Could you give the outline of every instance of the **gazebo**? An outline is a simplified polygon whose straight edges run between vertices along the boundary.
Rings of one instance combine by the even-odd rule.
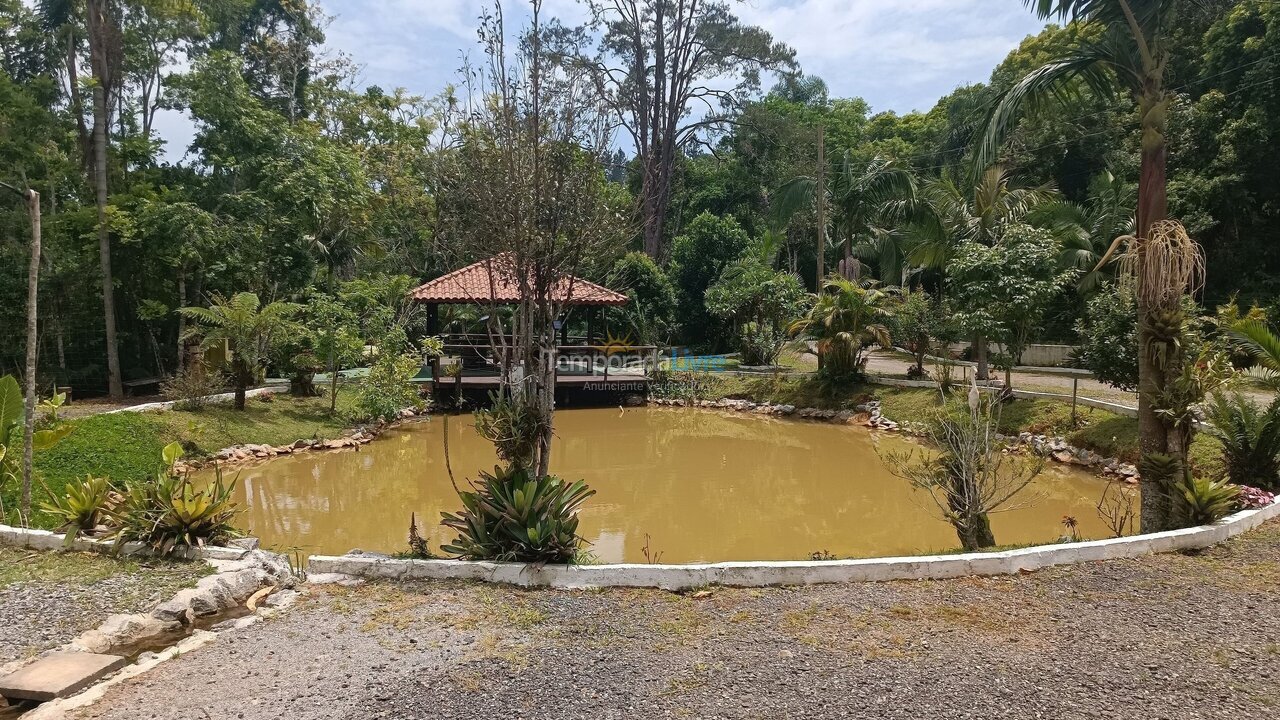
[[[460,366],[452,378],[458,386],[489,388],[497,386],[499,378],[493,359],[488,357],[489,339],[487,335],[467,333],[440,333],[439,305],[515,305],[521,301],[520,286],[511,262],[506,254],[500,254],[453,271],[419,286],[408,293],[411,301],[426,305],[428,316],[428,333],[443,337],[446,355],[453,355]],[[578,277],[568,276],[557,283],[555,300],[565,306],[565,315],[558,321],[559,331],[557,382],[590,388],[594,382],[609,382],[609,357],[620,354],[648,356],[657,352],[657,347],[633,346],[608,338],[604,344],[598,344],[599,308],[624,306],[630,301],[626,295]],[[587,330],[585,337],[569,338],[567,316],[574,308],[585,309]],[[643,370],[638,374],[628,370],[620,373],[630,382],[645,382],[647,375]],[[439,363],[433,363],[430,377],[434,389],[440,382]],[[602,354],[605,358],[603,373],[597,372],[596,361]]]
[[[438,334],[438,306],[443,304],[492,305],[513,305],[520,302],[520,288],[511,263],[505,253],[472,264],[425,283],[410,291],[409,296],[413,301],[425,304],[428,309],[428,332]],[[568,307],[588,307],[588,331],[585,340],[588,345],[594,342],[594,330],[597,307],[622,306],[630,302],[627,296],[586,280],[570,276],[561,280],[556,287],[556,300]],[[561,323],[561,344],[566,344],[566,323]]]

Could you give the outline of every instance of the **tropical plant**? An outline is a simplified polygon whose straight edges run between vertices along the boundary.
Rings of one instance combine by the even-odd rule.
[[[910,378],[922,378],[927,375],[924,365],[929,354],[935,350],[935,344],[944,347],[939,352],[942,356],[946,355],[945,347],[958,335],[958,329],[948,304],[940,300],[935,300],[925,289],[903,290],[893,307],[889,325],[894,342],[899,344],[913,355],[915,363],[907,372]]]
[[[1245,485],[1236,485],[1239,489],[1239,496],[1237,501],[1238,509],[1243,510],[1264,508],[1276,503],[1276,494],[1256,487]]]
[[[269,351],[273,338],[293,331],[297,327],[292,319],[300,308],[293,303],[273,302],[264,306],[255,293],[241,292],[228,299],[218,295],[213,296],[210,307],[185,307],[178,310],[182,315],[198,324],[188,330],[190,336],[200,338],[206,349],[225,343],[232,347],[231,378],[235,391],[234,408],[244,410],[247,388],[255,382]]]
[[[516,467],[527,467],[537,455],[537,439],[541,433],[541,420],[537,415],[523,411],[521,406],[504,393],[491,393],[489,406],[477,411],[474,418],[476,429],[479,435],[494,444],[496,453],[499,459]]]
[[[1060,271],[1056,259],[1056,242],[1048,232],[1025,225],[1014,225],[1004,230],[1005,237],[1000,245],[987,245],[971,240],[960,243],[946,269],[952,299],[958,311],[957,322],[975,335],[1000,341],[1003,345],[1005,386],[1011,388],[1011,368],[1020,360],[1022,352],[1040,330],[1047,307],[1074,276],[1075,270]]]
[[[676,289],[671,280],[652,258],[642,252],[634,251],[626,254],[615,263],[605,280],[610,288],[627,293],[630,303],[610,313],[621,313],[623,321],[638,342],[645,344],[658,344],[668,342],[675,329],[675,316],[677,308]]]
[[[495,468],[494,473],[482,472],[478,486],[473,483],[471,491],[458,491],[464,507],[461,513],[443,513],[443,525],[459,533],[451,543],[441,546],[444,552],[466,559],[545,563],[568,563],[575,557],[584,541],[578,533],[578,513],[585,501],[595,493],[582,481],[568,482],[551,475],[537,476],[524,468],[513,467],[506,469]]]
[[[878,289],[861,287],[858,283],[838,276],[830,276],[823,284],[823,292],[818,295],[807,314],[790,325],[789,334],[815,341],[820,372],[830,377],[847,377],[862,374],[867,361],[866,352],[874,343],[887,348],[891,343],[887,322],[890,317],[886,293]]]
[[[199,490],[188,475],[174,472],[174,463],[184,454],[179,444],[171,443],[163,452],[166,469],[157,473],[153,480],[133,484],[126,488],[119,503],[108,512],[117,553],[130,541],[145,544],[161,555],[168,555],[183,547],[200,547],[241,536],[234,523],[240,511],[234,499],[235,480],[225,483],[220,467],[214,466],[215,480]]]
[[[87,476],[83,481],[68,483],[65,488],[65,494],[60,497],[56,496],[41,504],[41,509],[56,520],[57,528],[65,532],[64,547],[71,547],[76,537],[83,533],[93,531],[110,510],[109,504],[114,490],[108,478]]]
[[[27,479],[23,479],[22,464],[22,436],[18,431],[25,418],[23,391],[14,377],[6,375],[0,378],[0,519],[5,517],[3,494],[7,485],[20,483],[19,520],[25,524],[30,516],[31,502],[31,488]],[[44,450],[54,446],[71,432],[74,426],[56,422],[55,418],[53,426],[32,432],[32,451]]]
[[[886,283],[897,284],[903,282],[907,266],[900,235],[887,229],[911,216],[916,202],[917,184],[911,170],[894,159],[878,156],[865,163],[858,163],[851,152],[846,151],[833,172],[828,175],[827,187],[819,189],[819,180],[811,176],[795,177],[777,189],[772,200],[773,225],[784,228],[799,211],[814,204],[820,191],[829,197],[836,237],[843,245],[846,267],[855,255],[875,261],[878,279]]]
[[[1058,194],[1049,187],[1026,187],[1018,184],[1010,171],[998,165],[986,169],[969,187],[949,177],[929,181],[921,190],[922,200],[907,229],[906,251],[909,262],[925,269],[948,270],[953,257],[964,247],[993,246],[1002,244],[1009,229],[1013,227],[1024,227],[1037,209],[1056,200]],[[987,380],[988,374],[987,337],[978,331],[974,336],[978,379]]]
[[[1101,290],[1116,276],[1118,260],[1114,255],[1108,256],[1107,250],[1116,238],[1134,233],[1133,207],[1135,199],[1133,188],[1107,170],[1092,183],[1090,198],[1083,204],[1066,201],[1052,202],[1042,206],[1031,214],[1031,223],[1048,228],[1061,243],[1059,266],[1065,270],[1074,270],[1078,272],[1077,289],[1081,295],[1091,295]]]
[[[965,551],[975,551],[996,545],[989,518],[990,514],[1011,508],[1011,503],[1039,474],[1044,466],[1043,458],[1030,459],[1006,453],[1003,444],[996,440],[1000,423],[1000,406],[989,397],[979,397],[975,388],[967,408],[951,405],[939,411],[928,424],[925,435],[938,449],[937,454],[915,450],[886,452],[882,456],[890,472],[929,494],[945,518],[954,528]]]
[[[1139,435],[1143,453],[1174,453],[1185,466],[1188,449],[1176,436],[1181,432],[1159,415],[1157,395],[1163,392],[1169,379],[1178,376],[1189,359],[1177,352],[1163,353],[1172,335],[1160,333],[1177,327],[1180,298],[1203,277],[1203,254],[1181,225],[1168,220],[1167,168],[1169,110],[1173,97],[1165,86],[1165,73],[1172,60],[1174,17],[1183,4],[1176,0],[1025,0],[1042,19],[1073,20],[1085,30],[1080,41],[1022,78],[992,105],[986,125],[974,154],[974,166],[982,169],[996,160],[1006,136],[1025,106],[1038,104],[1052,96],[1062,96],[1073,83],[1084,83],[1100,97],[1112,97],[1117,86],[1129,92],[1138,106],[1141,160],[1137,208],[1136,235],[1117,238],[1098,264],[1103,264],[1126,243],[1124,262],[1136,278],[1139,315]],[[1174,520],[1167,496],[1145,478],[1142,499],[1142,527],[1147,532],[1165,530]]]
[[[1215,480],[1187,476],[1176,486],[1175,507],[1183,527],[1193,527],[1215,523],[1237,510],[1240,489],[1224,480]]]
[[[1280,387],[1280,338],[1267,325],[1265,321],[1255,318],[1246,318],[1231,325],[1228,334],[1235,347],[1240,351],[1249,355],[1255,360],[1256,364],[1252,374],[1272,387]]]
[[[803,310],[807,295],[799,278],[793,273],[775,270],[760,258],[749,255],[725,267],[717,281],[708,288],[705,295],[705,305],[712,316],[732,321],[737,333],[743,364],[748,366],[771,365],[775,362],[786,338],[783,328]]]
[[[1207,433],[1218,441],[1227,475],[1230,481],[1238,485],[1258,485],[1267,489],[1280,489],[1280,398],[1273,400],[1268,407],[1262,410],[1240,392],[1231,394],[1215,393],[1205,412]]]

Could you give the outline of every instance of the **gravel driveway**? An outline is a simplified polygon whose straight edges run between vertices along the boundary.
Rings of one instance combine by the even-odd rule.
[[[0,547],[0,665],[67,642],[85,630],[98,626],[109,614],[138,612],[150,608],[173,595],[178,589],[191,584],[209,571],[204,563],[140,563],[84,553],[61,554]]]
[[[1173,555],[1055,569],[1017,577],[753,590],[719,588],[683,595],[637,589],[590,592],[532,591],[458,582],[314,589],[286,615],[219,638],[216,642],[120,687],[80,716],[86,718],[591,718],[1115,718],[1275,718],[1280,669],[1280,524],[1275,523],[1198,556]]]

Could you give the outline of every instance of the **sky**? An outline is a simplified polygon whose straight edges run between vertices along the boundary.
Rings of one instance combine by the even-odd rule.
[[[1042,25],[1019,0],[729,0],[740,19],[763,28],[795,49],[802,70],[826,80],[832,97],[863,97],[875,111],[892,110],[900,113],[930,109],[938,99],[960,86],[987,80],[992,69],[1028,35],[1038,32]],[[361,84],[405,88],[415,94],[433,96],[455,79],[464,54],[477,55],[476,18],[491,0],[319,0],[332,21],[326,32],[328,48],[348,54],[361,68]],[[169,140],[167,155],[177,160],[191,137],[190,121],[172,114],[159,120],[159,131]],[[544,12],[572,25],[585,19],[583,8],[574,0],[544,0]],[[513,26],[526,4],[520,0],[503,0]]]

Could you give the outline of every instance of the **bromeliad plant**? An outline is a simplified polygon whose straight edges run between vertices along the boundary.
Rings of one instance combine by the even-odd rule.
[[[93,531],[110,512],[113,496],[115,491],[108,478],[87,476],[84,481],[67,485],[63,497],[52,497],[50,501],[41,504],[41,510],[57,519],[57,528],[65,532],[64,547],[71,547],[79,535]]]
[[[128,542],[138,542],[148,545],[160,555],[169,555],[181,546],[198,547],[241,536],[233,523],[239,511],[233,498],[235,480],[225,483],[220,470],[215,467],[215,481],[204,488],[198,490],[187,475],[174,472],[173,465],[183,454],[181,446],[174,442],[164,449],[165,470],[158,473],[154,481],[134,485],[128,488],[119,505],[110,514],[111,521],[117,528],[114,534],[117,552]]]
[[[582,481],[568,482],[552,475],[539,476],[523,468],[513,466],[507,469],[495,468],[494,473],[482,472],[479,484],[472,483],[472,491],[458,491],[464,507],[461,513],[443,513],[443,525],[456,531],[459,535],[453,542],[442,547],[443,551],[463,559],[525,562],[539,564],[572,562],[584,541],[578,533],[578,513],[585,501],[595,493]]]

